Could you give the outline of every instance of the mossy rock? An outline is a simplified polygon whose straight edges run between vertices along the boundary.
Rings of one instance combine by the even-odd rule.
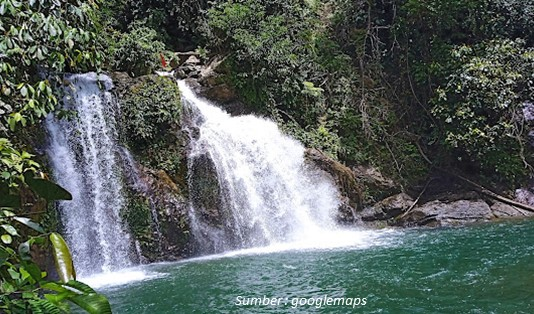
[[[152,169],[165,170],[182,188],[186,185],[181,178],[186,168],[185,157],[186,140],[182,133],[180,123],[182,112],[180,92],[176,82],[168,78],[155,75],[149,75],[136,78],[132,78],[123,73],[116,73],[112,74],[115,83],[120,104],[121,112],[119,124],[121,125],[120,136],[121,141],[125,146],[129,147],[132,152],[143,165]]]

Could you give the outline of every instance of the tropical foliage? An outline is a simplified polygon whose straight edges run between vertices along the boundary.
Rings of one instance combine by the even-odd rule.
[[[156,31],[148,27],[137,25],[133,25],[131,30],[127,33],[115,32],[113,36],[108,40],[108,50],[111,58],[110,65],[113,69],[127,72],[133,76],[139,76],[153,73],[160,66],[160,56],[165,50],[165,45],[156,39],[157,35]]]
[[[108,311],[105,300],[89,288],[72,280],[75,274],[69,270],[68,254],[61,254],[62,240],[37,223],[36,208],[45,209],[47,200],[68,198],[68,192],[48,181],[32,152],[30,128],[51,112],[60,110],[62,73],[92,70],[125,71],[134,76],[149,74],[159,67],[161,55],[168,56],[168,51],[200,50],[205,61],[218,54],[224,61],[217,70],[221,81],[231,86],[252,112],[268,116],[306,145],[320,149],[350,166],[369,164],[394,177],[407,188],[427,178],[434,168],[428,163],[512,189],[532,175],[532,151],[529,138],[534,94],[534,27],[534,2],[518,0],[324,0],[218,0],[214,1],[136,0],[85,1],[77,0],[0,0],[0,122],[0,151],[1,239],[0,260],[2,311],[64,311],[69,301],[95,312]],[[148,166],[176,175],[183,170],[181,140],[166,135],[179,127],[181,105],[176,87],[168,81],[151,78],[134,83],[122,101],[124,141]],[[52,243],[64,276],[62,283],[49,283],[29,255],[29,251]],[[93,301],[103,308],[85,307]],[[147,210],[139,203],[139,213]]]
[[[0,174],[2,178],[0,182],[0,302],[0,310],[4,313],[62,313],[70,311],[70,302],[91,313],[111,313],[110,305],[106,298],[84,284],[77,281],[69,250],[63,238],[57,233],[46,232],[44,228],[30,217],[37,217],[41,214],[35,210],[46,207],[46,201],[68,200],[73,198],[65,189],[38,175],[40,166],[30,158],[34,157],[26,152],[17,151],[7,139],[0,139]],[[32,253],[46,250],[46,246],[51,246],[58,273],[61,281],[57,282],[47,280],[47,273],[42,271],[32,257]]]
[[[507,0],[494,1],[438,0],[338,1],[276,1],[242,0],[215,2],[205,17],[209,32],[205,32],[208,50],[226,55],[227,81],[236,87],[245,103],[253,104],[255,110],[270,115],[291,133],[309,145],[323,149],[348,164],[371,163],[408,185],[424,178],[428,172],[421,150],[439,165],[514,187],[530,173],[526,123],[522,118],[522,106],[531,98],[532,49],[533,35],[527,21],[532,20],[534,8],[530,3]]]
[[[68,247],[60,235],[39,224],[39,219],[47,215],[48,202],[58,200],[68,200],[72,198],[70,193],[47,179],[34,155],[28,152],[31,148],[27,143],[31,142],[30,126],[42,120],[46,114],[59,109],[63,72],[97,70],[102,56],[94,21],[98,1],[48,0],[23,1],[11,0],[1,0],[0,5],[0,31],[3,35],[0,39],[0,261],[0,313],[61,313],[70,312],[70,304],[75,305],[90,313],[111,313],[110,305],[106,298],[84,284],[77,281]],[[48,280],[48,274],[41,269],[37,257],[50,250],[54,256],[61,281]]]
[[[97,36],[92,21],[97,1],[76,1],[58,0],[54,1],[36,0],[32,1],[0,0],[0,32],[4,33],[0,40],[0,133],[9,127],[13,132],[18,124],[23,126],[37,121],[48,113],[54,110],[58,102],[58,95],[53,92],[53,86],[62,84],[61,73],[65,71],[95,69],[102,55],[97,46]]]
[[[532,120],[527,111],[532,109],[530,101],[534,98],[534,48],[524,48],[524,41],[497,40],[483,43],[473,46],[460,46],[452,51],[453,58],[457,65],[445,84],[437,89],[432,109],[433,114],[442,122],[445,145],[455,151],[455,155],[476,164],[485,172],[493,172],[506,178],[512,180],[527,174],[531,168],[530,163],[531,157],[527,154],[528,120]]]

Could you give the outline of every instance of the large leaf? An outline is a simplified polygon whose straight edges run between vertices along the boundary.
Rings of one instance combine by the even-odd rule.
[[[33,172],[28,172],[24,174],[25,180],[29,187],[36,193],[42,197],[49,201],[60,200],[72,200],[72,195],[66,190],[60,186],[48,180],[34,176]]]
[[[112,313],[110,304],[106,297],[98,293],[87,284],[73,280],[66,283],[59,284],[55,283],[48,283],[42,286],[43,288],[52,290],[59,293],[55,295],[46,295],[46,298],[59,305],[62,300],[67,300],[75,304],[90,314],[110,314]]]
[[[12,219],[17,221],[22,224],[23,224],[32,229],[38,232],[43,233],[44,233],[44,231],[43,229],[38,223],[31,221],[31,219],[24,217],[13,217]]]
[[[50,240],[52,244],[53,250],[53,254],[56,266],[57,271],[61,280],[65,283],[76,279],[76,275],[70,251],[64,239],[59,234],[55,233],[50,233]]]
[[[110,304],[106,297],[100,294],[85,294],[73,296],[68,299],[86,311],[91,314],[110,314],[112,313]]]
[[[15,195],[7,194],[5,195],[0,195],[0,207],[19,208],[20,208],[20,204],[21,205],[19,196]]]

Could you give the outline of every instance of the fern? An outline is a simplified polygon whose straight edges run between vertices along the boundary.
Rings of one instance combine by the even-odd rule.
[[[51,302],[45,299],[38,299],[34,300],[30,300],[29,302],[32,313],[37,314],[61,314],[62,310],[54,304]]]

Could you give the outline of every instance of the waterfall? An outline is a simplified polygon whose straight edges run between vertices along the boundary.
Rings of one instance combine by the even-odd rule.
[[[75,266],[79,275],[83,277],[94,273],[114,271],[131,265],[130,254],[131,240],[121,223],[120,212],[125,204],[118,154],[117,137],[114,118],[117,105],[109,91],[113,85],[109,77],[92,73],[77,75],[71,75],[67,79],[70,84],[65,89],[64,101],[67,108],[75,112],[76,116],[68,120],[57,120],[52,116],[47,117],[46,124],[49,135],[49,143],[47,151],[56,181],[72,193],[74,200],[59,202],[62,221],[64,225],[66,238],[72,252]]]
[[[179,85],[192,139],[189,158],[192,230],[204,253],[209,253],[262,246],[269,246],[303,240],[322,242],[334,231],[339,229],[333,217],[339,203],[337,189],[328,177],[305,162],[304,155],[305,148],[297,141],[283,134],[273,121],[251,115],[233,117],[219,108],[196,96],[184,81],[180,81]],[[213,175],[220,189],[215,194],[218,203],[197,201],[199,189],[204,184],[210,184],[207,178]],[[338,237],[337,241],[341,246],[343,242]],[[203,180],[197,184],[194,180]]]

